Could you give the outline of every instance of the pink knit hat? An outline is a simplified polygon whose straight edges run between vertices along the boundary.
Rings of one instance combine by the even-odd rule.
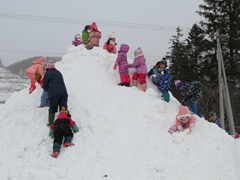
[[[96,30],[97,30],[97,26],[95,22],[93,22],[91,26],[89,27],[91,27]]]
[[[139,46],[138,49],[137,48],[134,52],[134,55],[137,56],[141,54],[142,54],[142,50]]]
[[[46,63],[46,58],[47,57],[43,56],[40,58],[45,65]]]
[[[49,60],[47,64],[47,67],[45,67],[50,69],[52,68],[55,68],[55,62],[53,60]]]

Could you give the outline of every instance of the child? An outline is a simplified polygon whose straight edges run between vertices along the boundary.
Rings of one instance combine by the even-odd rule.
[[[142,50],[140,47],[134,51],[135,59],[134,57],[134,62],[133,64],[129,64],[128,67],[131,68],[135,67],[137,71],[133,75],[132,79],[132,83],[131,86],[138,86],[138,78],[142,87],[142,91],[144,91],[145,92],[147,88],[146,78],[147,72],[147,68],[146,63],[145,65],[146,60],[144,56],[144,54],[142,54]]]
[[[36,59],[37,60],[33,61],[33,65],[27,69],[26,68],[26,72],[27,76],[31,79],[31,85],[29,89],[29,94],[31,94],[36,88],[36,84],[35,86],[36,80],[34,79],[34,75],[37,70],[38,70],[41,75],[43,75],[43,72],[45,68],[46,61],[46,57],[44,56],[40,57],[42,58]]]
[[[90,36],[89,33],[91,32],[90,25],[86,25],[84,30],[82,32],[82,42],[84,43],[88,40]]]
[[[216,112],[215,114],[212,110],[209,115],[210,117],[211,118],[207,121],[209,122],[217,124],[220,128],[222,128],[221,125],[220,121],[219,120],[218,118],[217,120]]]
[[[73,41],[73,45],[76,46],[83,44],[83,41],[82,43],[81,38],[79,34],[78,33],[75,37],[75,41]]]
[[[194,81],[189,83],[183,83],[183,82],[179,80],[175,80],[175,84],[177,88],[181,93],[183,95],[182,104],[183,105],[188,106],[186,105],[190,106],[190,110],[194,113],[201,117],[203,116],[197,105],[198,101],[202,98],[202,92],[201,88],[202,84],[198,81]]]
[[[129,46],[127,44],[123,44],[120,46],[120,50],[118,52],[118,56],[116,60],[115,64],[113,68],[115,70],[116,70],[118,65],[119,67],[119,72],[121,80],[121,81],[122,82],[117,85],[129,87],[130,85],[130,79],[128,67],[127,57],[127,53],[129,50]]]
[[[237,133],[235,133],[234,139],[240,139],[240,135]]]
[[[107,42],[106,41],[103,47],[103,49],[107,50],[110,54],[111,53],[116,54],[116,45],[115,41],[116,37],[115,36],[115,32],[113,32],[113,33],[109,35],[109,38]]]
[[[176,124],[175,124],[172,126],[170,128],[168,132],[171,133],[179,131],[185,131],[187,128],[190,133],[193,127],[194,127],[195,121],[195,117],[190,114],[185,106],[180,106],[178,113],[176,117]]]
[[[60,108],[63,106],[67,109],[68,105],[67,107],[68,96],[64,81],[62,75],[59,71],[55,69],[55,64],[53,60],[49,60],[47,64],[47,71],[44,77],[43,82],[43,86],[44,90],[48,92],[50,103],[49,113],[48,122],[50,122],[46,125],[50,126],[53,123],[55,114],[55,112],[57,112],[59,105],[59,110],[60,112]]]
[[[63,139],[63,137],[65,137],[64,142],[64,147],[72,146],[76,144],[71,143],[72,141],[73,135],[72,130],[74,133],[79,132],[79,129],[75,122],[71,119],[71,116],[67,110],[63,107],[62,108],[58,117],[55,121],[51,126],[50,128],[49,135],[50,136],[53,138],[54,138],[53,149],[53,154],[51,155],[52,157],[57,158],[59,153],[60,153],[60,150]]]
[[[93,22],[91,26],[90,25],[91,30],[89,39],[85,42],[86,46],[87,49],[89,50],[93,49],[94,46],[99,47],[99,40],[101,37],[101,33],[102,32],[98,31],[97,26],[95,22]]]
[[[48,96],[48,91],[47,93],[44,89],[43,92],[44,93],[42,93],[40,106],[37,107],[41,108],[46,107],[50,107],[49,97]],[[42,89],[43,87],[43,83],[44,75],[42,75],[37,71],[36,70],[34,77],[34,78],[40,85]]]
[[[162,94],[163,98],[166,102],[169,102],[170,98],[170,96],[168,92],[168,90],[171,84],[171,72],[169,68],[167,68],[167,62],[165,58],[164,58],[156,64],[158,68],[153,68],[148,72],[148,76],[155,75],[156,75],[156,77],[152,77],[152,81],[158,86],[158,88]]]

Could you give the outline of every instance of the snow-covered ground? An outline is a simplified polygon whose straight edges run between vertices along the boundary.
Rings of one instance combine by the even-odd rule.
[[[118,70],[114,71],[113,66],[117,56],[108,53],[100,48],[95,48],[89,52],[82,46],[75,47],[71,46],[61,62],[56,63],[56,67],[63,75],[69,96],[68,103],[70,112],[81,131],[73,135],[75,146],[67,148],[62,147],[60,154],[57,159],[51,157],[53,140],[48,135],[49,129],[46,125],[48,118],[48,108],[38,109],[42,90],[38,84],[36,91],[29,95],[27,88],[19,92],[15,92],[4,104],[0,105],[0,180],[34,179],[39,180],[56,180],[60,179],[73,180],[98,180],[102,179],[117,180],[194,180],[240,180],[240,140],[235,140],[223,130],[201,118],[196,117],[195,127],[190,134],[180,133],[171,134],[167,132],[170,126],[174,124],[180,103],[172,96],[169,103],[159,99],[156,87],[148,80],[148,88],[145,93],[135,87],[120,87],[116,84],[120,82]],[[131,68],[130,75],[136,70]],[[129,59],[129,64],[133,61]]]
[[[14,74],[10,71],[5,68],[1,67],[0,68],[0,104],[5,102],[7,98],[9,98],[13,92],[22,90],[23,89],[27,87],[30,82],[30,80],[24,79],[19,76]]]

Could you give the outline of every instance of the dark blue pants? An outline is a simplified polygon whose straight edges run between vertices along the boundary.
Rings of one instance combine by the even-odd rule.
[[[68,97],[67,95],[62,95],[64,96],[60,96],[52,97],[50,99],[50,106],[49,111],[50,113],[54,113],[58,111],[58,107],[59,107],[59,111],[61,110],[62,106],[65,107],[66,110],[68,107],[67,105]]]
[[[190,109],[193,113],[197,114],[200,118],[204,116],[202,114],[198,107],[197,103],[190,103],[189,101],[188,105],[189,104],[191,109]]]

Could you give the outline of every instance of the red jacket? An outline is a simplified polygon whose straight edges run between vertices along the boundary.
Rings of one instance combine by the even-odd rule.
[[[72,127],[75,123],[75,121],[74,121],[70,118],[66,115],[68,114],[62,113],[60,113],[57,119],[70,119],[70,126]],[[55,130],[56,126],[55,127],[54,122],[51,126],[51,129]]]
[[[113,44],[107,44],[107,43],[106,41],[103,47],[103,49],[107,50],[109,53],[117,54],[116,53],[117,50],[116,49],[116,44],[112,45]]]

